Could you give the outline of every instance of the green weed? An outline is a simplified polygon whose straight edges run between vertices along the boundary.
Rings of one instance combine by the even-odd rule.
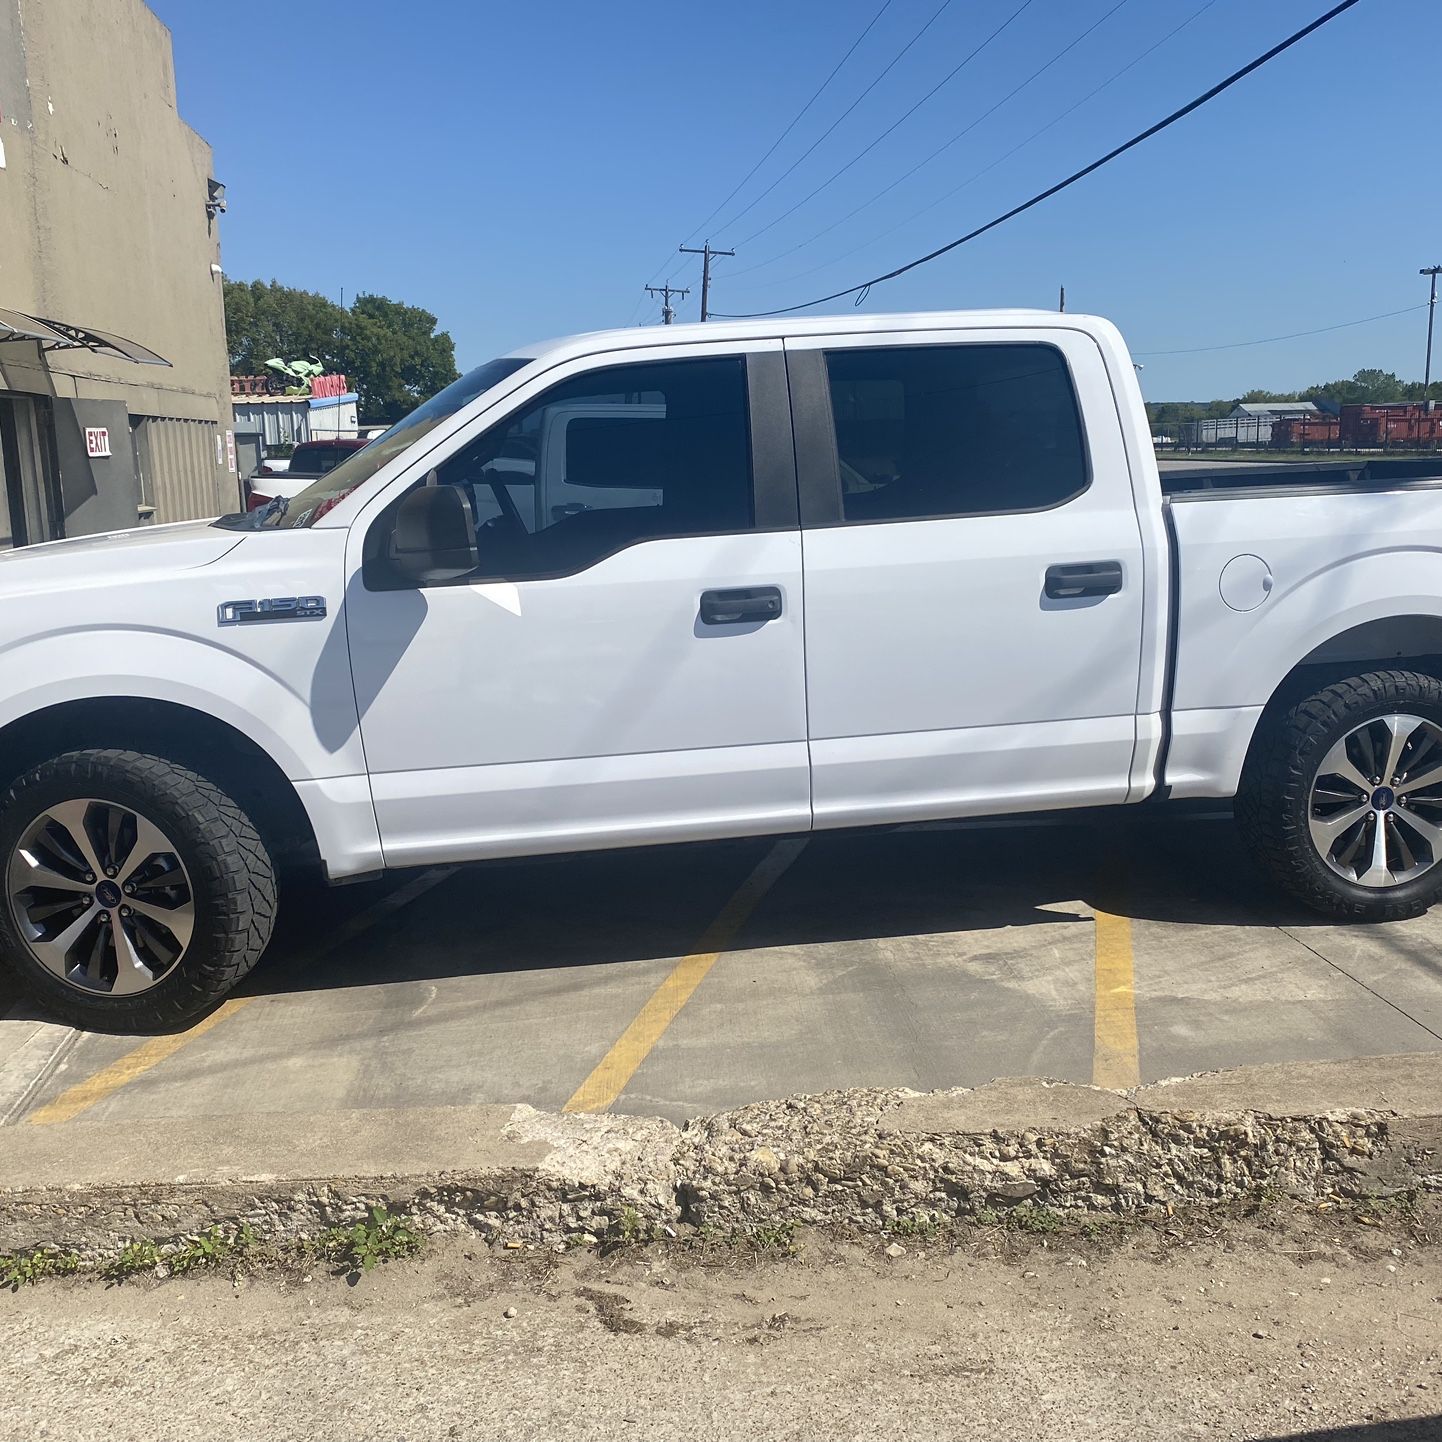
[[[899,1217],[886,1224],[885,1231],[890,1235],[922,1241],[935,1241],[954,1230],[950,1219],[928,1214],[918,1216]]]
[[[120,1282],[143,1273],[155,1271],[162,1261],[162,1256],[159,1246],[151,1239],[137,1239],[127,1243],[120,1252],[99,1266],[99,1274],[108,1281]]]
[[[216,1226],[185,1240],[173,1250],[164,1253],[162,1260],[169,1273],[174,1276],[182,1276],[195,1271],[218,1267],[227,1262],[238,1261],[241,1255],[254,1249],[260,1240],[247,1222],[238,1229],[229,1231]]]
[[[71,1275],[81,1270],[81,1259],[77,1253],[47,1246],[25,1252],[0,1254],[0,1288],[17,1292],[21,1286],[32,1285],[46,1277],[61,1275]]]
[[[391,1214],[383,1204],[370,1209],[367,1219],[347,1227],[332,1228],[322,1235],[319,1244],[321,1255],[345,1272],[369,1272],[380,1264],[414,1255],[423,1246],[423,1237],[409,1218]]]

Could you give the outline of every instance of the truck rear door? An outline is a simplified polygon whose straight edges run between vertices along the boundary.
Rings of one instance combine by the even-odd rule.
[[[814,336],[786,342],[803,523],[808,721],[816,827],[1121,802],[1127,799],[1134,746],[1142,637],[1143,547],[1116,405],[1101,352],[1088,334],[1060,328]]]

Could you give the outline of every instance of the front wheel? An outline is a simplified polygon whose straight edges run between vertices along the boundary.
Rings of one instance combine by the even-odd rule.
[[[1409,671],[1379,671],[1343,680],[1319,690],[1264,723],[1245,768],[1236,802],[1236,817],[1253,855],[1282,887],[1316,910],[1344,919],[1382,921],[1421,915],[1442,893],[1442,681]]]
[[[83,750],[57,756],[20,778],[0,801],[0,961],[49,1010],[75,1025],[121,1031],[164,1029],[214,1006],[255,964],[269,940],[277,906],[272,863],[251,821],[229,796],[202,776],[158,757],[122,750]]]

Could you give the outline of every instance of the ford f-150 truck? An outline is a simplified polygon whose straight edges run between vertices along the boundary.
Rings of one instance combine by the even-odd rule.
[[[277,908],[277,877],[308,861],[337,882],[392,868],[551,852],[1187,798],[1230,798],[1259,865],[1308,904],[1338,917],[1384,921],[1421,912],[1442,886],[1442,466],[1379,462],[1159,474],[1131,358],[1112,325],[1083,315],[999,311],[640,328],[553,341],[478,367],[296,496],[243,515],[31,547],[0,558],[0,956],[31,993],[61,1017],[119,1029],[164,1026],[215,1003],[262,955]]]

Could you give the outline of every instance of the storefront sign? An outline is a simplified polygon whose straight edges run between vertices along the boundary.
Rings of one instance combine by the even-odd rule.
[[[347,377],[343,374],[325,374],[311,378],[310,384],[312,398],[335,398],[348,393]]]
[[[112,456],[108,429],[99,427],[86,427],[85,432],[86,447],[88,458],[106,458]]]
[[[228,469],[230,473],[236,474],[238,470],[235,434],[233,430],[226,430],[225,435]]]

